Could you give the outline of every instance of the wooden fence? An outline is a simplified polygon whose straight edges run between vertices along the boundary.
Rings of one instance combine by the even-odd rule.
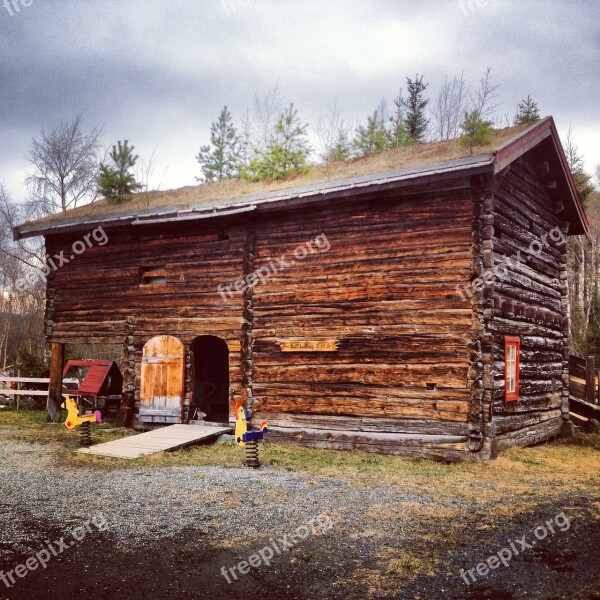
[[[6,396],[16,396],[16,408],[18,412],[20,409],[20,396],[48,396],[48,389],[40,390],[23,389],[20,387],[24,384],[46,384],[46,389],[49,384],[49,378],[30,378],[22,377],[0,376],[0,394]],[[16,384],[16,388],[12,386]]]
[[[574,399],[584,401],[590,404],[600,405],[600,376],[599,372],[596,368],[594,357],[590,356],[586,358],[570,355],[570,378],[569,395]]]
[[[21,396],[48,396],[48,389],[50,378],[38,378],[16,377],[0,375],[0,395],[9,396],[16,396],[16,409],[20,410],[20,404],[19,400]],[[46,389],[38,389],[34,390],[28,389],[22,389],[22,384],[44,384]],[[64,379],[62,383],[78,383],[76,379]]]

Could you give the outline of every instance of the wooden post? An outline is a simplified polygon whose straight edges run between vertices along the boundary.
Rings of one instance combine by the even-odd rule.
[[[587,356],[586,359],[586,391],[585,398],[588,403],[595,404],[595,393],[596,389],[595,380],[595,372],[594,356]]]
[[[20,410],[20,394],[16,394],[16,409],[18,413]],[[21,390],[21,385],[19,380],[17,383],[17,391]],[[20,371],[17,371],[17,378],[21,379],[20,378],[21,374],[20,375]]]
[[[56,423],[60,422],[61,418],[62,390],[62,377],[64,365],[64,344],[55,342],[51,344],[50,379],[47,407],[48,413],[48,418],[50,422]]]

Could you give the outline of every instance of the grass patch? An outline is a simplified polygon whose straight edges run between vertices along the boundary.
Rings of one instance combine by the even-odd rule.
[[[407,578],[412,579],[418,576],[426,574],[429,575],[433,574],[432,565],[427,561],[408,553],[401,553],[399,557],[388,561],[387,570],[390,574],[406,579]]]
[[[470,501],[495,504],[503,497],[518,497],[523,507],[534,500],[541,487],[546,494],[588,489],[591,484],[597,486],[600,480],[600,434],[578,434],[573,438],[527,448],[513,447],[503,452],[494,461],[445,464],[428,460],[366,453],[305,448],[297,445],[260,443],[260,458],[262,464],[315,477],[342,477],[359,486],[387,484],[417,495],[433,495],[441,501],[458,498]],[[68,431],[63,425],[47,424],[45,412],[4,410],[0,414],[0,439],[14,439],[42,443],[54,443],[64,466],[114,469],[198,466],[242,467],[244,460],[244,450],[231,443],[207,443],[168,453],[161,453],[135,460],[116,459],[76,454],[71,451],[79,446],[79,437],[76,431]],[[115,428],[110,422],[92,427],[94,443],[99,443],[134,434],[131,430]]]
[[[51,443],[59,443],[64,446],[64,450],[71,450],[79,447],[79,430],[68,430],[63,422],[56,424],[47,422],[47,413],[42,410],[23,410],[18,412],[14,409],[1,409],[0,414],[0,430],[4,432],[0,439],[10,439],[44,444]],[[130,430],[117,428],[111,423],[92,424],[93,443],[100,443],[124,437],[135,433]],[[66,419],[66,411],[62,412]]]
[[[565,439],[558,440],[556,444],[566,447],[581,448],[587,448],[600,451],[600,433],[588,434],[577,432],[574,437]]]

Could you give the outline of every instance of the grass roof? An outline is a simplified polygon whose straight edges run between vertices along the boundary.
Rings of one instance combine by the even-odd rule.
[[[231,180],[184,187],[174,190],[134,193],[119,204],[109,200],[101,200],[31,222],[25,225],[49,224],[65,220],[73,221],[92,218],[99,219],[110,216],[129,215],[146,212],[150,209],[170,207],[178,209],[224,200],[241,201],[247,196],[287,190],[312,184],[338,181],[453,160],[471,156],[489,155],[512,138],[525,130],[528,125],[494,130],[491,145],[477,147],[472,154],[456,140],[406,146],[378,154],[355,158],[340,162],[312,165],[305,172],[280,180],[269,182],[252,182],[244,180]]]

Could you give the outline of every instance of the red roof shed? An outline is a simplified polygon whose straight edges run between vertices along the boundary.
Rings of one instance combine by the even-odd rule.
[[[121,394],[123,381],[121,373],[116,362],[109,360],[69,360],[64,368],[63,375],[64,379],[75,379],[80,382],[76,389],[70,390],[77,395],[104,396]]]

